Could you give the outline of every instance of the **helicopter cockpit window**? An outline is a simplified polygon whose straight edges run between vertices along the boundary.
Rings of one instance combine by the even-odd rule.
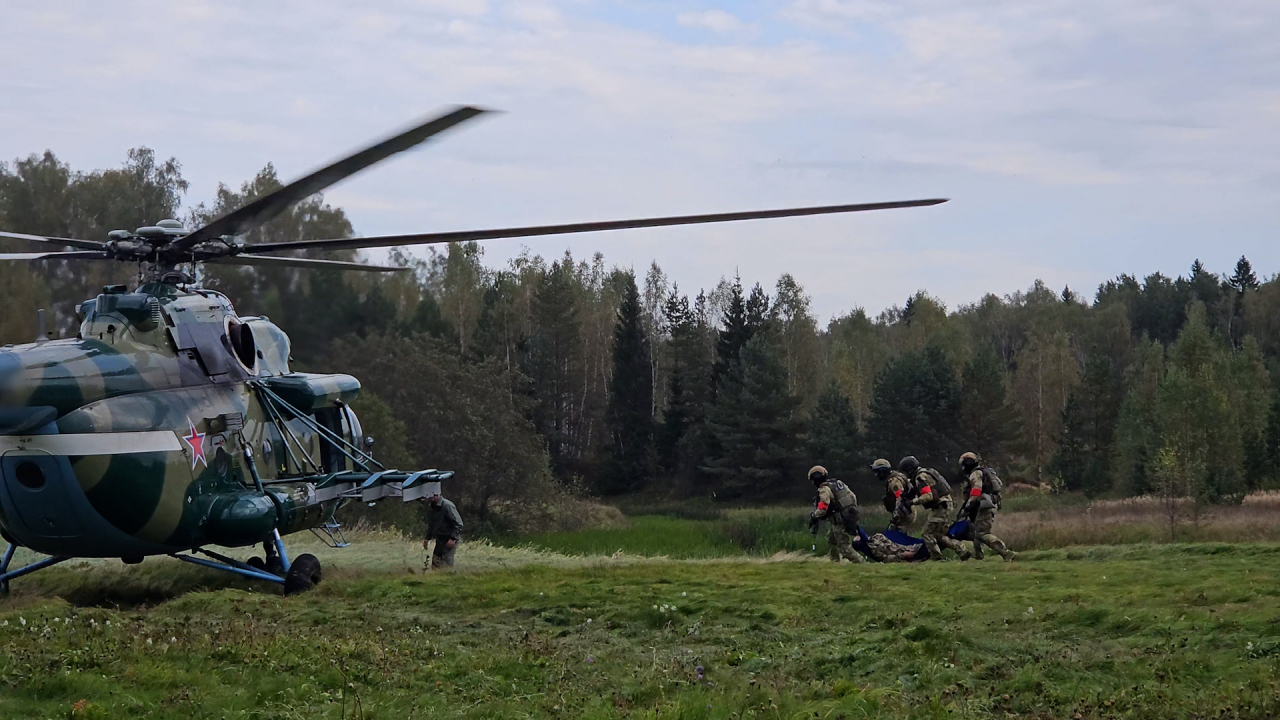
[[[255,372],[257,357],[257,349],[252,330],[249,326],[233,318],[228,317],[226,328],[226,334],[233,352],[237,359],[244,368],[251,373]]]

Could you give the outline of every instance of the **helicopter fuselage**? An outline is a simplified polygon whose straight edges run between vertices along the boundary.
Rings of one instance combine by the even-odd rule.
[[[211,545],[242,546],[264,541],[274,530],[282,534],[323,525],[345,498],[317,491],[325,479],[359,470],[351,457],[323,438],[317,424],[354,447],[364,442],[358,419],[348,404],[360,390],[353,376],[294,373],[289,369],[289,342],[285,333],[265,318],[239,318],[225,296],[209,290],[187,290],[155,282],[130,293],[117,286],[80,305],[81,329],[76,339],[52,340],[0,349],[0,527],[9,541],[54,556],[137,558]],[[288,400],[293,416],[262,400],[263,387]]]

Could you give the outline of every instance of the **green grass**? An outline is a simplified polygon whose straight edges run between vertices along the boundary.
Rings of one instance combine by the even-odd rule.
[[[19,586],[0,611],[0,717],[303,718],[503,717],[860,718],[1036,717],[1061,718],[1276,717],[1280,708],[1280,546],[1208,544],[1068,549],[1026,553],[1020,562],[856,566],[743,558],[686,561],[571,557],[471,543],[461,547],[457,574],[411,573],[421,551],[411,542],[382,537],[353,557],[334,550],[323,556],[330,575],[316,592],[288,599],[241,587],[217,587],[206,572],[162,562],[131,568],[54,569]],[[170,579],[159,604],[122,610],[71,604],[55,596],[96,586],[112,574],[122,586]],[[395,558],[373,569],[359,566],[381,550]]]
[[[655,557],[660,556],[683,559],[727,557],[740,555],[759,556],[796,552],[811,553],[815,542],[822,553],[826,551],[825,528],[816,540],[807,530],[808,510],[801,508],[761,508],[754,509],[723,510],[711,515],[692,519],[666,515],[644,515],[633,517],[629,527],[527,535],[515,538],[499,538],[496,542],[511,546],[528,546],[570,555],[609,555],[617,553]]]

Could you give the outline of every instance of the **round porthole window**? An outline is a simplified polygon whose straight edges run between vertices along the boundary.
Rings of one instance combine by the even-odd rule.
[[[46,482],[45,474],[41,468],[35,463],[28,461],[24,461],[17,464],[14,470],[14,474],[19,483],[25,487],[33,490],[42,488]]]

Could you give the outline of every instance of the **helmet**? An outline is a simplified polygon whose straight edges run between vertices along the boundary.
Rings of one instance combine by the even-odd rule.
[[[892,466],[888,460],[883,458],[874,460],[870,468],[878,472],[882,470],[891,470]]]
[[[827,480],[828,473],[825,467],[819,465],[815,465],[809,470],[808,477],[815,484],[819,484]]]
[[[905,456],[899,463],[898,470],[909,477],[913,477],[920,467],[920,464],[918,460],[915,456]]]
[[[980,461],[976,453],[970,452],[964,452],[959,459],[959,463],[962,469],[966,471],[970,471],[974,467],[978,465]]]

